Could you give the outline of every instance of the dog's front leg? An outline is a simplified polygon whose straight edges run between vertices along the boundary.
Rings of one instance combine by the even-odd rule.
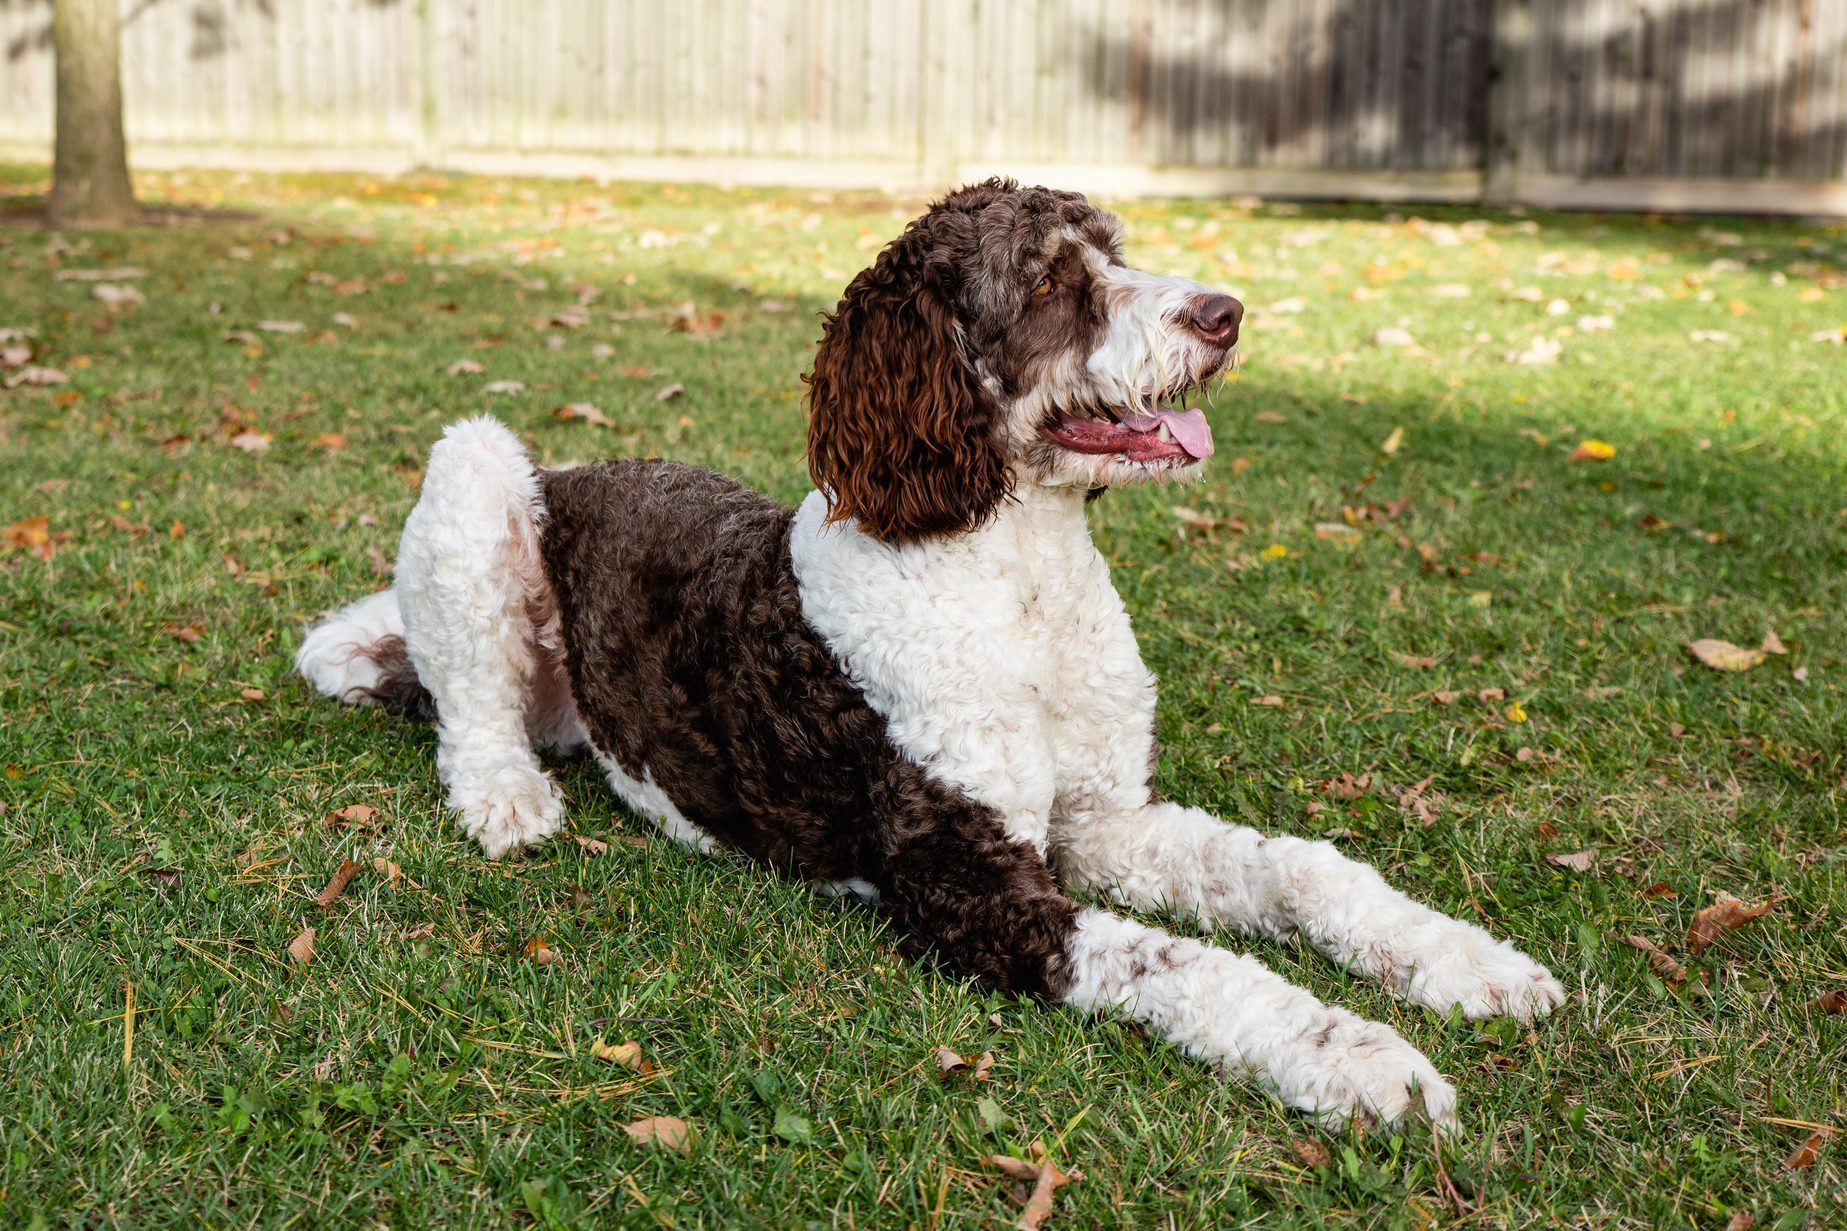
[[[1325,1004],[1255,961],[1195,939],[1178,937],[1096,908],[1081,911],[1070,947],[1071,982],[1064,1002],[1096,1013],[1122,1013],[1176,1043],[1187,1055],[1251,1075],[1291,1107],[1314,1114],[1330,1129],[1363,1114],[1393,1125],[1418,1108],[1440,1127],[1454,1124],[1455,1091],[1422,1053],[1387,1026]]]
[[[877,884],[907,956],[930,955],[987,987],[1054,999],[1091,1013],[1125,1015],[1172,1041],[1190,1056],[1253,1077],[1290,1105],[1335,1126],[1358,1114],[1394,1123],[1417,1106],[1438,1122],[1453,1116],[1454,1092],[1424,1056],[1390,1029],[1323,1003],[1251,959],[1099,910],[1082,908],[1058,892],[1048,867],[1031,844],[1011,838],[994,812],[935,784],[922,784],[894,808],[884,830],[885,850]]]
[[[1230,825],[1198,809],[1159,804],[1121,812],[1077,813],[1056,824],[1053,835],[1058,865],[1076,883],[1108,892],[1137,909],[1168,910],[1275,939],[1302,938],[1336,962],[1382,982],[1409,1000],[1443,1010],[1457,1004],[1471,1018],[1506,1015],[1526,1020],[1546,1014],[1563,1002],[1563,988],[1542,966],[1480,928],[1424,907],[1387,884],[1374,868],[1345,857],[1328,842],[1262,834],[1246,827]]]

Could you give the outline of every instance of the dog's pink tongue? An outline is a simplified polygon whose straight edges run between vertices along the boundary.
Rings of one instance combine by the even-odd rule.
[[[1182,413],[1162,406],[1152,414],[1137,414],[1123,417],[1121,425],[1139,433],[1156,431],[1163,423],[1167,426],[1175,442],[1192,458],[1202,459],[1211,455],[1215,448],[1210,428],[1203,410],[1195,408]]]

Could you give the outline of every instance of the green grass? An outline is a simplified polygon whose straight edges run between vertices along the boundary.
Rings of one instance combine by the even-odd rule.
[[[645,452],[718,467],[791,502],[804,491],[800,387],[822,308],[920,204],[847,195],[445,179],[404,181],[192,174],[142,178],[146,200],[244,212],[132,232],[65,236],[0,224],[0,327],[34,327],[39,358],[71,381],[0,393],[0,526],[45,515],[55,555],[0,555],[0,1217],[5,1226],[508,1225],[955,1227],[1006,1225],[1018,1207],[979,1159],[1041,1140],[1086,1178],[1062,1190],[1054,1226],[1684,1227],[1841,1225],[1847,1138],[1796,1172],[1781,1165],[1812,1124],[1842,1125],[1847,1021],[1809,1006],[1846,982],[1847,351],[1809,338],[1847,321],[1839,226],[1476,214],[1210,203],[1125,204],[1131,260],[1236,288],[1252,305],[1244,372],[1215,397],[1219,458],[1200,487],[1114,493],[1091,513],[1162,689],[1160,789],[1238,820],[1339,840],[1414,895],[1512,937],[1564,979],[1573,1001],[1534,1029],[1441,1020],[1296,951],[1224,937],[1324,997],[1394,1025],[1459,1085],[1464,1133],[1438,1164],[1427,1135],[1327,1135],[1134,1030],[984,993],[899,961],[876,916],[645,834],[584,764],[561,766],[576,834],[611,840],[600,856],[567,839],[516,865],[484,861],[442,813],[428,729],[316,698],[287,668],[305,621],[378,585],[372,552],[391,553],[427,448],[445,421],[492,410],[550,459]],[[1727,893],[1776,908],[1695,959],[1684,944],[1692,913]],[[1789,651],[1739,675],[1696,666],[1682,647],[1700,636],[1753,645],[1773,628]],[[56,271],[140,265],[144,305],[114,312]],[[701,1130],[691,1156],[631,1144],[621,1126],[648,1115],[683,1116]],[[989,1082],[937,1081],[929,1055],[938,1044],[996,1056]],[[327,909],[310,901],[345,856],[400,865],[395,886],[369,868]],[[1674,949],[1695,975],[1678,991],[1651,974],[1629,933]],[[639,1040],[656,1070],[640,1076],[591,1057],[595,1038]],[[41,167],[0,170],[15,219],[44,191]],[[1326,539],[1314,527],[1399,500],[1402,515]],[[669,327],[686,302],[725,315],[716,339]],[[578,287],[599,292],[583,327],[545,327]],[[322,818],[351,803],[380,809],[374,829],[331,829]],[[1555,364],[1507,363],[1542,333],[1564,344]],[[1396,792],[1429,777],[1432,822],[1399,807]],[[1372,775],[1367,795],[1343,801],[1320,785],[1343,772]],[[306,924],[318,929],[312,962],[294,969],[284,948]],[[611,426],[555,418],[566,402],[593,402]],[[1608,462],[1566,460],[1588,438],[1615,446]],[[273,438],[262,454],[225,443],[242,426]],[[1174,505],[1246,527],[1186,528]],[[124,1065],[125,990],[134,985],[133,1059]],[[1418,348],[1376,345],[1380,328],[1407,329]],[[1583,873],[1544,857],[1596,847]],[[526,960],[537,937],[561,960]]]

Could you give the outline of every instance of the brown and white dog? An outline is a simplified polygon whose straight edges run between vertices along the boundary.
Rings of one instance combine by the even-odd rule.
[[[810,383],[809,463],[817,490],[791,511],[717,474],[665,461],[624,459],[574,469],[538,470],[512,433],[487,418],[455,424],[432,451],[421,496],[404,529],[394,589],[361,600],[310,632],[296,663],[324,694],[435,714],[439,773],[463,827],[493,857],[543,841],[559,828],[564,806],[534,747],[590,751],[621,798],[684,843],[740,849],[781,872],[881,902],[907,951],[989,986],[1134,1018],[1200,1059],[1253,1075],[1285,1102],[1335,1125],[1358,1113],[1395,1122],[1417,1103],[1439,1123],[1453,1117],[1454,1089],[1392,1029],[1321,1002],[1248,957],[1068,898],[1059,885],[1204,925],[1308,945],[1420,1005],[1529,1019],[1558,1006],[1564,991],[1542,966],[1478,928],[1418,905],[1327,843],[1261,835],[1153,794],[1155,684],[1084,520],[1087,496],[1114,485],[1197,476],[1213,445],[1203,411],[1169,404],[1223,371],[1236,346],[1242,305],[1197,283],[1126,268],[1116,220],[1077,195],[993,181],[954,192],[908,226],[851,285],[825,327]]]

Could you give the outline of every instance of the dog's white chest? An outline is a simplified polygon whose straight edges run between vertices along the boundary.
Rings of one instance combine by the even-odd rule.
[[[885,718],[892,742],[932,773],[999,811],[1012,834],[1043,848],[1048,825],[1059,807],[1125,775],[1145,786],[1152,716],[1152,681],[1139,659],[1128,621],[1083,523],[1082,493],[1032,489],[981,530],[935,543],[895,547],[868,537],[851,524],[826,526],[823,498],[813,493],[797,513],[790,546],[806,617],[875,711]]]

